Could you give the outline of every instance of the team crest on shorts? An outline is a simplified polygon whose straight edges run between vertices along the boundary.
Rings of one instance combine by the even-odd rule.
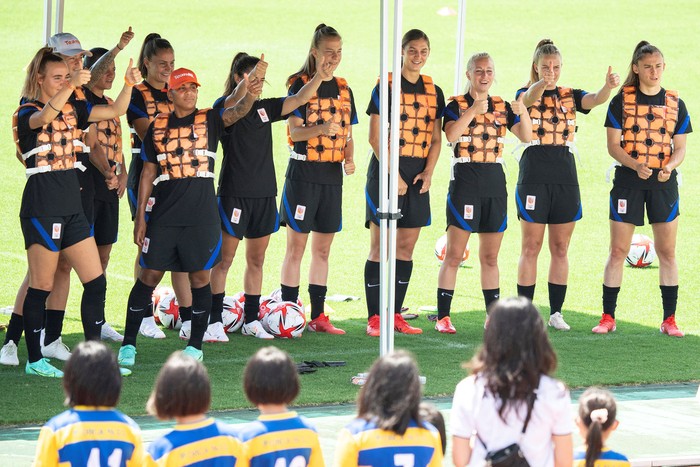
[[[473,205],[464,205],[464,219],[469,220],[473,220],[474,216],[474,209]]]
[[[620,214],[626,214],[627,212],[627,200],[625,199],[618,199],[617,208],[617,212]]]
[[[297,205],[296,208],[294,216],[295,220],[304,220],[305,214],[306,206],[302,205]]]
[[[241,209],[237,208],[234,208],[232,214],[231,218],[231,222],[235,224],[239,224],[241,215]]]
[[[62,225],[59,223],[54,223],[52,227],[52,239],[60,239],[61,237],[61,231]]]
[[[526,200],[526,204],[525,209],[528,210],[533,210],[535,209],[536,201],[536,196],[534,195],[527,195]]]
[[[145,237],[143,242],[142,251],[144,253],[148,253],[149,246],[150,242],[150,239],[147,237]]]

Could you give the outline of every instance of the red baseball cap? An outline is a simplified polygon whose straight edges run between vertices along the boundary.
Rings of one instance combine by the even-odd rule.
[[[201,86],[198,82],[196,76],[194,72],[188,69],[184,68],[178,68],[172,72],[170,76],[168,85],[170,89],[176,89],[183,84],[190,83],[194,83],[197,87]]]

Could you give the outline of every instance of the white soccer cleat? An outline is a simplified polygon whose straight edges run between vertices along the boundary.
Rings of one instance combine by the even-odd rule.
[[[570,326],[565,322],[561,312],[557,312],[549,316],[548,326],[549,326],[561,331],[570,331]]]
[[[188,341],[190,339],[191,333],[191,320],[182,323],[181,330],[180,328],[179,335],[180,339]]]
[[[204,336],[204,342],[212,343],[219,342],[229,342],[229,339],[226,333],[222,322],[216,322],[208,325],[207,329]]]
[[[10,340],[7,344],[4,345],[0,351],[0,364],[10,366],[18,366],[19,364],[18,356],[17,351],[17,346],[14,341]]]
[[[101,340],[107,340],[115,342],[123,342],[123,336],[112,327],[109,323],[105,322],[101,328]]]
[[[157,325],[153,316],[143,318],[139,331],[140,334],[146,337],[156,339],[162,339],[167,338],[165,334]]]
[[[243,324],[241,331],[243,335],[248,336],[252,336],[263,339],[274,339],[274,336],[266,331],[263,327],[259,320],[255,320],[250,323]]]
[[[67,361],[71,355],[70,349],[62,342],[62,338],[60,337],[44,347],[42,339],[41,352],[44,358],[55,358],[63,361]]]

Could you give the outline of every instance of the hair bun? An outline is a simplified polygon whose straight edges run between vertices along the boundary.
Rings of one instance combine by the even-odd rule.
[[[315,29],[315,31],[319,31],[319,30],[327,27],[328,26],[324,23],[322,23],[318,25]]]
[[[553,40],[546,38],[548,39],[543,39],[538,42],[537,47],[538,48],[539,48],[545,45],[554,45],[554,44]]]

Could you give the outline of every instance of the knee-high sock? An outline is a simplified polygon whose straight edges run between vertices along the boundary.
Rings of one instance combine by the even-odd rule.
[[[130,293],[127,306],[126,320],[123,345],[135,345],[138,332],[145,314],[146,309],[152,306],[151,304],[153,291],[156,287],[150,287],[137,279]]]
[[[380,302],[380,263],[378,262],[367,260],[365,264],[364,273],[365,290],[368,318],[379,314]]]
[[[325,298],[327,293],[327,286],[314,284],[309,284],[308,288],[308,292],[310,297],[311,311],[311,320],[318,318],[324,311]]]
[[[55,310],[47,309],[46,312],[44,330],[45,328],[44,346],[48,345],[61,337],[63,323],[65,315],[65,310]]]
[[[603,309],[603,313],[609,315],[614,318],[617,304],[618,295],[620,291],[620,287],[608,287],[603,284],[603,294],[602,299]]]
[[[413,261],[396,260],[396,272],[395,307],[395,313],[400,313],[407,291],[413,268]]]
[[[212,305],[209,318],[210,323],[222,322],[223,304],[225,294],[225,293],[212,294]]]
[[[677,306],[678,294],[679,285],[673,286],[660,286],[662,297],[663,311],[664,315],[664,320],[671,316],[675,314]]]
[[[209,317],[209,312],[212,306],[212,296],[210,283],[200,288],[192,288],[192,323],[191,334],[188,346],[201,350],[203,338],[208,325]]]
[[[24,328],[23,316],[15,313],[12,313],[9,323],[7,328],[6,335],[3,345],[5,345],[11,341],[18,345],[22,335]]]
[[[105,313],[104,313],[106,294],[106,288],[107,284],[105,276],[102,274],[91,281],[83,284],[84,289],[81,302],[81,318],[84,332],[85,340],[100,340],[101,334],[101,328],[105,321]]]
[[[45,304],[50,292],[29,287],[23,305],[23,319],[26,343],[28,351],[28,362],[33,363],[42,358],[40,342],[40,336],[45,314]]]

